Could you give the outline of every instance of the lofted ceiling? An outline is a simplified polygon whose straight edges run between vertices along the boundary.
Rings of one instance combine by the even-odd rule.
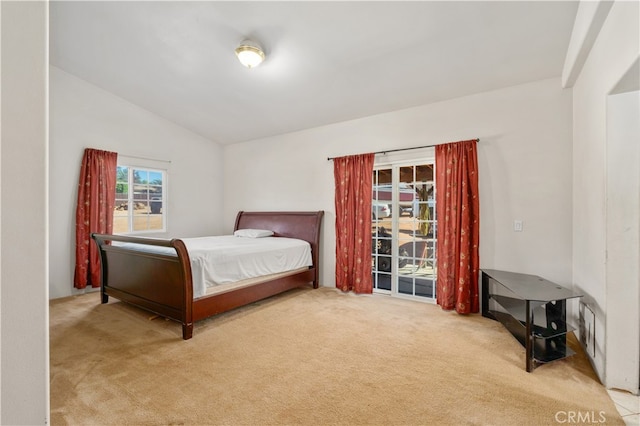
[[[577,1],[413,1],[337,2],[315,1],[258,2],[176,1],[51,1],[50,6],[50,63],[61,69],[220,144],[231,144],[368,116],[561,75],[562,69],[578,5]],[[247,69],[238,62],[233,50],[246,37],[261,44],[268,57],[260,67]]]

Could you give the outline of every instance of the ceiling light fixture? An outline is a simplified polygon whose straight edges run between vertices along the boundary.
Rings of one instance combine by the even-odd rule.
[[[245,67],[249,68],[253,68],[261,64],[265,60],[265,55],[260,46],[256,43],[249,40],[245,40],[234,50],[239,60]]]

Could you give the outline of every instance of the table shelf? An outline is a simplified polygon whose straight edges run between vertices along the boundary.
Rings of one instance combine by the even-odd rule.
[[[533,309],[534,322],[532,325],[532,331],[535,337],[546,338],[550,338],[576,330],[563,319],[556,318],[545,326],[538,324],[540,318],[546,323],[546,312],[545,305],[540,305]],[[525,327],[526,323],[526,313],[525,304],[519,299],[498,295],[490,295],[489,297],[494,300],[512,316],[516,319]]]
[[[553,339],[559,337],[564,337],[567,333],[557,333],[553,335],[546,335],[536,330],[540,327],[534,327],[534,336],[533,359],[539,363],[547,363],[559,359],[574,355],[576,353],[566,345],[566,340],[562,339]],[[509,314],[501,311],[489,311],[497,320],[501,322],[510,333],[519,341],[521,345],[526,346],[526,325]],[[552,343],[547,344],[547,340]]]

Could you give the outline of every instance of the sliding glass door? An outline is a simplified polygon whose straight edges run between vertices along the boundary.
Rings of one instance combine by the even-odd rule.
[[[372,211],[372,267],[374,291],[419,298],[435,299],[436,261],[436,241],[437,223],[435,215],[435,196],[434,165],[432,161],[376,167],[373,176]]]

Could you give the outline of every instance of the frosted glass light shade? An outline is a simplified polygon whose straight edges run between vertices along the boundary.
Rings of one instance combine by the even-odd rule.
[[[239,60],[244,66],[248,68],[252,68],[257,66],[261,64],[265,58],[265,54],[258,45],[248,40],[244,40],[235,50],[237,56]]]

